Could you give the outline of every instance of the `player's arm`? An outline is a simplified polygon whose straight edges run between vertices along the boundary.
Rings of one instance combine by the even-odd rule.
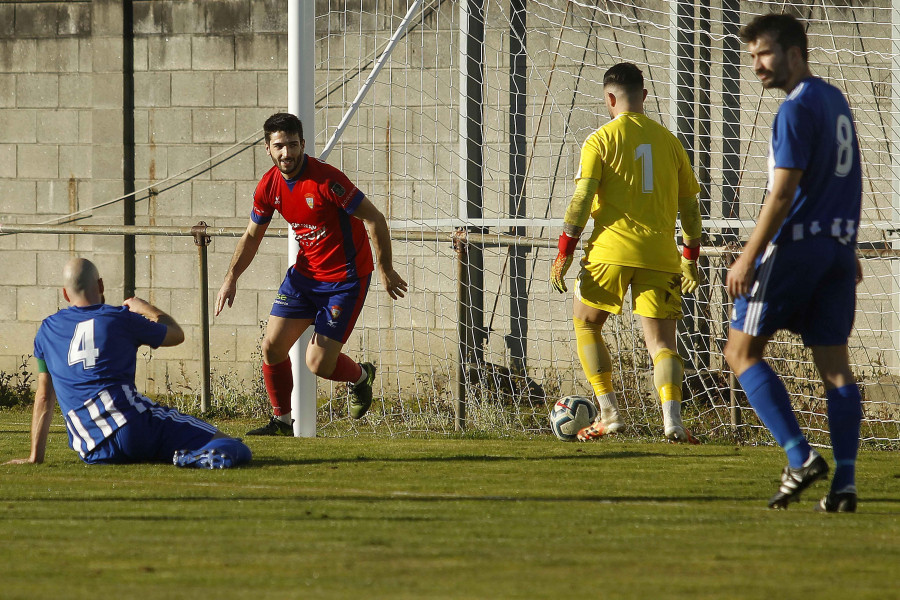
[[[222,285],[217,295],[214,315],[218,316],[226,304],[231,308],[236,294],[236,286],[238,278],[249,266],[257,252],[269,223],[257,223],[251,219],[246,230],[239,240]]]
[[[394,270],[392,262],[392,248],[389,230],[386,219],[381,212],[365,195],[354,211],[353,216],[362,220],[367,228],[374,250],[380,277],[383,285],[393,300],[404,296],[407,289],[407,284],[398,273]]]
[[[755,262],[775,235],[789,213],[796,191],[803,173],[800,169],[775,168],[770,191],[766,196],[755,227],[741,254],[728,271],[726,282],[726,287],[731,297],[735,298],[748,294],[751,288],[755,272]]]
[[[693,293],[699,285],[701,280],[697,262],[699,257],[702,232],[702,220],[698,202],[696,196],[678,198],[679,215],[681,220],[682,233],[684,244],[681,261],[682,279],[681,287],[683,293]]]
[[[684,246],[692,248],[699,247],[702,235],[702,220],[698,201],[696,196],[678,198],[679,215],[681,222],[682,233],[684,241]]]
[[[561,294],[567,291],[564,278],[573,261],[573,256],[581,234],[590,216],[592,203],[600,184],[598,179],[583,177],[576,182],[576,189],[564,215],[563,231],[558,241],[558,254],[551,269],[551,283]]]
[[[185,338],[184,332],[178,323],[168,314],[146,301],[135,296],[124,301],[124,305],[132,312],[139,314],[150,320],[167,326],[166,336],[160,344],[160,346],[174,346],[182,343]]]
[[[56,397],[50,374],[46,371],[46,367],[42,360],[38,359],[39,363],[37,381],[37,389],[33,409],[31,429],[31,452],[29,458],[9,460],[6,464],[39,464],[44,462],[47,440],[53,412],[56,402]]]

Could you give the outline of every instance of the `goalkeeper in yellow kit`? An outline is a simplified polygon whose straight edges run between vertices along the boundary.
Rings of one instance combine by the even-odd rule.
[[[551,282],[561,294],[567,291],[564,277],[572,262],[574,252],[589,216],[594,219],[593,231],[584,246],[584,255],[575,288],[574,325],[580,362],[598,400],[601,411],[594,423],[578,432],[578,438],[585,441],[618,432],[624,427],[612,382],[612,360],[600,332],[610,314],[620,314],[626,291],[631,288],[634,313],[640,316],[647,347],[654,363],[654,384],[661,400],[666,440],[698,443],[681,422],[683,362],[676,350],[676,320],[681,318],[681,293],[692,293],[699,284],[697,261],[700,249],[701,219],[696,195],[700,190],[683,146],[672,133],[645,115],[643,105],[647,94],[640,69],[632,63],[619,63],[604,74],[603,88],[605,101],[612,120],[589,136],[582,148],[575,193],[567,209],[557,257],[552,267]],[[675,240],[676,221],[680,213],[685,246],[680,257]]]

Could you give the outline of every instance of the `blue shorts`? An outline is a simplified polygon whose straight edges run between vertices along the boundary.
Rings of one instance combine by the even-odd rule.
[[[293,265],[288,271],[275,299],[271,312],[275,316],[292,319],[313,319],[316,334],[345,343],[351,334],[366,298],[372,274],[355,280],[344,282],[319,282],[296,273]]]
[[[806,346],[826,346],[846,344],[853,326],[856,300],[856,256],[854,247],[844,245],[831,237],[817,237],[781,245],[770,245],[757,263],[755,279],[750,295],[735,299],[731,322],[732,328],[757,337],[771,337],[777,330],[785,329],[798,333]]]
[[[105,463],[109,464],[120,463],[153,462],[171,463],[176,450],[196,450],[206,445],[218,431],[216,427],[200,419],[181,413],[174,409],[158,405],[129,417],[128,421],[83,457],[84,462],[91,464]]]

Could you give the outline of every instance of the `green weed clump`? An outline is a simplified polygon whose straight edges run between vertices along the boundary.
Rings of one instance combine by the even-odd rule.
[[[219,371],[213,368],[210,373],[210,409],[204,413],[200,411],[201,395],[201,386],[191,382],[197,379],[190,379],[182,363],[180,373],[174,378],[167,370],[164,381],[164,392],[153,397],[155,401],[178,410],[186,414],[208,418],[247,418],[254,419],[268,417],[271,411],[261,374],[248,382],[232,371]]]
[[[10,373],[0,371],[0,408],[9,408],[30,406],[33,402],[33,394],[31,388],[33,381],[32,374],[29,370],[28,366],[30,355],[22,355],[20,363],[15,371]]]

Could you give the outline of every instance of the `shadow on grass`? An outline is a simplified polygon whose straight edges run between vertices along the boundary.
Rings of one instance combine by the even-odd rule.
[[[141,502],[180,503],[207,502],[282,502],[286,501],[309,502],[332,502],[336,501],[370,503],[375,502],[406,502],[410,503],[451,502],[497,502],[520,503],[533,502],[544,503],[567,502],[582,502],[604,504],[666,504],[692,502],[761,502],[758,496],[703,495],[699,496],[669,496],[637,495],[631,496],[577,495],[484,495],[445,493],[393,492],[368,494],[352,491],[345,493],[330,491],[320,495],[312,494],[268,496],[180,496],[176,497],[119,495],[113,496],[93,496],[88,499],[77,496],[57,496],[30,500],[34,502],[133,502],[137,500]],[[81,514],[77,516],[67,515],[56,515],[43,517],[29,513],[20,517],[29,519],[70,520],[140,520],[153,521],[182,520],[178,515],[99,515]],[[192,520],[203,518],[192,514],[183,518]],[[14,502],[12,498],[7,499],[0,497],[0,502]],[[7,513],[3,518],[9,520],[16,517]],[[877,500],[877,502],[897,502],[897,500]],[[209,516],[210,519],[219,520],[222,516]],[[391,518],[378,516],[377,521]],[[312,514],[307,510],[306,517]]]
[[[135,514],[113,515],[91,515],[85,514],[77,517],[65,516],[37,516],[33,515],[7,516],[5,520],[47,521],[88,522],[94,521],[155,522],[177,522],[222,521],[222,516],[192,514],[186,515],[157,515]],[[337,516],[321,511],[312,511],[306,510],[293,515],[278,514],[278,521],[318,521],[323,520],[346,521],[424,522],[432,522],[451,521],[454,519],[437,516],[433,517],[411,516],[396,516],[374,515],[370,517],[360,516]],[[205,502],[213,500],[225,500],[221,498],[179,498],[177,499],[146,499],[151,501],[182,500],[197,500]],[[234,498],[241,501],[260,500],[259,498]],[[280,501],[292,500],[292,498],[276,498]],[[276,500],[266,498],[262,500]]]
[[[695,455],[677,455],[653,452],[629,451],[619,451],[600,454],[579,454],[560,456],[526,456],[504,455],[461,455],[399,458],[390,458],[363,456],[332,458],[314,458],[290,459],[279,457],[255,457],[251,463],[242,468],[270,466],[286,466],[332,464],[385,463],[403,463],[407,464],[418,463],[468,462],[479,463],[511,461],[536,462],[553,461],[613,460],[643,458],[662,458],[699,460],[734,457],[734,453]]]

